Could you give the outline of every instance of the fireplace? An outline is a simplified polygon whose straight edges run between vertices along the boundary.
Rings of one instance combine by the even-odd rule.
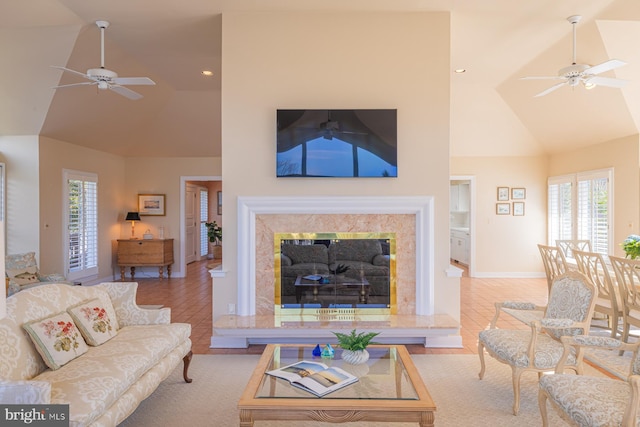
[[[396,278],[398,315],[434,315],[433,250],[433,198],[428,196],[324,197],[238,197],[238,233],[239,241],[238,264],[238,291],[237,312],[239,316],[274,315],[274,237],[276,233],[295,232],[318,232],[324,230],[339,232],[392,232],[396,234]]]
[[[302,317],[310,321],[337,313],[344,315],[348,313],[353,316],[386,315],[397,313],[396,282],[396,233],[276,233],[274,237],[275,248],[274,259],[274,297],[276,320],[289,316]]]
[[[437,314],[434,305],[434,200],[432,196],[316,197],[301,196],[283,197],[255,197],[239,196],[238,204],[237,315],[219,315],[214,312],[212,348],[243,348],[252,343],[286,342],[309,343],[329,342],[335,330],[348,332],[354,328],[381,331],[380,343],[420,343],[430,347],[461,347],[458,322],[447,314]],[[275,235],[279,233],[316,233],[330,231],[338,233],[394,233],[396,242],[395,279],[397,313],[379,316],[354,316],[349,309],[333,309],[327,316],[316,316],[315,321],[308,321],[303,317],[287,316],[286,321],[276,321],[275,268],[276,249]]]

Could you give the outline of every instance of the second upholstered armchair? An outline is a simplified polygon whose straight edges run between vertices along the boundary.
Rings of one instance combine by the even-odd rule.
[[[478,350],[481,366],[479,378],[483,379],[485,372],[485,351],[493,358],[511,367],[514,396],[513,411],[514,415],[518,414],[520,402],[520,376],[527,371],[539,373],[554,370],[565,350],[560,337],[587,334],[593,312],[597,290],[586,276],[578,272],[569,272],[556,277],[552,284],[548,304],[541,319],[531,322],[530,329],[499,329],[492,323],[491,328],[479,332]],[[581,350],[568,355],[566,367],[582,374],[583,353]]]

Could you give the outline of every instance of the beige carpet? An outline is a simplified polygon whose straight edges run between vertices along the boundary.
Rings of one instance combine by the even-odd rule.
[[[483,381],[478,380],[479,362],[477,355],[412,355],[415,363],[437,406],[435,419],[437,427],[496,426],[539,427],[541,423],[537,402],[537,373],[528,373],[522,376],[520,413],[516,418],[511,412],[513,399],[510,368],[487,357],[487,370]],[[239,421],[236,405],[248,379],[256,364],[259,356],[247,355],[194,355],[189,375],[193,378],[193,383],[187,385],[182,378],[182,365],[177,369],[160,386],[120,427],[189,426],[214,426],[218,427],[237,426]],[[335,426],[335,424],[314,422],[280,422],[262,421],[255,423],[256,427],[272,427],[281,426],[302,427]],[[550,409],[550,426],[560,426],[567,425]],[[349,426],[386,426],[391,424],[358,422],[345,424]],[[585,370],[587,374],[602,375],[588,365]],[[416,426],[410,423],[393,423],[397,426]]]

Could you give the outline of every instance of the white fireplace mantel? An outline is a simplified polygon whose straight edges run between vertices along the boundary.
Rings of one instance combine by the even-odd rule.
[[[255,316],[256,309],[256,215],[266,214],[415,214],[416,278],[415,276],[416,315],[434,315],[434,217],[432,196],[390,196],[354,197],[349,196],[333,197],[242,197],[238,198],[238,286],[237,313],[241,316]]]

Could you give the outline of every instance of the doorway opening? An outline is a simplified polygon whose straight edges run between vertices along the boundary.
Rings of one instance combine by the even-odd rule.
[[[462,269],[467,269],[470,277],[474,277],[475,273],[475,232],[476,228],[475,223],[475,176],[450,176],[450,255],[453,265],[459,265]]]
[[[180,201],[181,205],[180,214],[180,264],[182,271],[187,271],[186,265],[196,261],[207,259],[213,254],[214,247],[209,241],[206,224],[215,221],[217,225],[222,226],[221,194],[222,190],[222,184],[221,177],[215,176],[188,176],[181,178],[181,184]],[[218,254],[218,259],[210,259],[211,264],[221,264],[221,254]]]

